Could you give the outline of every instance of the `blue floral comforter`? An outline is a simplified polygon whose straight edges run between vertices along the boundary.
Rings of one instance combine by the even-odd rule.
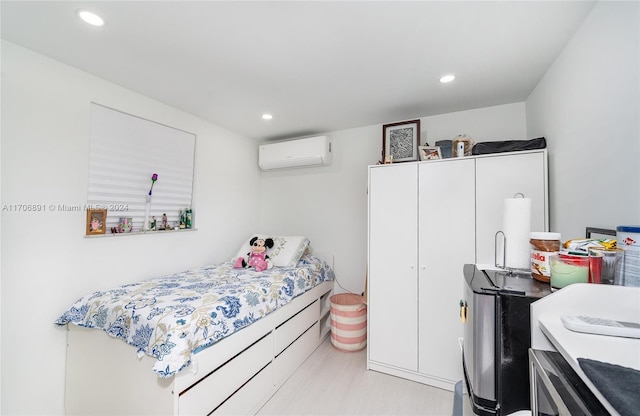
[[[80,299],[54,323],[61,325],[71,323],[82,327],[102,329],[111,336],[120,339],[137,348],[139,355],[145,354],[155,358],[154,371],[162,378],[171,377],[191,364],[192,355],[258,320],[324,281],[334,279],[333,272],[327,263],[311,255],[304,255],[296,268],[273,268],[259,273],[252,269],[233,269],[231,262],[208,266],[193,270],[95,292]]]

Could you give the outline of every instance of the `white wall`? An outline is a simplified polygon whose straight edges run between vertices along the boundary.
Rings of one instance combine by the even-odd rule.
[[[451,139],[460,134],[465,134],[469,136],[476,142],[508,140],[522,140],[532,138],[526,136],[526,121],[525,104],[521,102],[511,104],[477,109],[422,118],[421,122],[422,132],[422,141],[428,141],[430,145],[434,145],[437,140]]]
[[[335,256],[335,271],[340,287],[336,287],[336,291],[363,292],[365,283],[367,243],[367,201],[368,173],[367,166],[381,159],[382,139],[382,124],[327,133],[333,138],[334,160],[332,166],[266,172],[262,172],[260,212],[261,230],[267,233],[308,236],[313,247],[319,250],[333,252]],[[525,107],[523,102],[505,105],[421,118],[421,139],[433,145],[437,140],[450,139],[465,132],[476,141],[515,140],[526,139]]]
[[[528,134],[532,136],[543,135],[547,138],[549,150],[550,199],[550,228],[561,233],[564,240],[584,236],[586,226],[614,229],[618,225],[640,225],[640,42],[640,8],[638,2],[599,2],[526,101]]]
[[[2,323],[2,414],[35,414],[50,415],[63,413],[66,331],[52,323],[69,305],[86,292],[148,277],[229,259],[234,254],[242,240],[259,226],[255,211],[259,196],[259,175],[257,165],[257,144],[253,141],[7,42],[2,42],[2,204],[44,204],[43,212],[2,212],[2,285],[1,289]],[[87,197],[90,105],[91,101],[197,134],[197,148],[194,199],[196,232],[93,238],[84,238],[85,212],[59,212],[48,209],[49,204],[85,204]],[[235,158],[220,155],[243,155]]]

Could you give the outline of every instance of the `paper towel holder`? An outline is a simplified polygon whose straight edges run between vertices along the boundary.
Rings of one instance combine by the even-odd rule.
[[[497,231],[494,237],[494,266],[498,269],[502,270],[507,271],[509,276],[516,276],[523,272],[527,271],[526,269],[522,269],[509,267],[506,266],[506,241],[507,241],[505,233],[502,231]],[[503,258],[502,257],[503,264],[501,265],[498,264],[498,235],[502,234],[503,242],[503,248],[502,252]]]
[[[523,193],[519,192],[515,194],[514,194],[513,198],[517,198],[518,196],[519,194],[521,198],[525,198],[525,195]]]

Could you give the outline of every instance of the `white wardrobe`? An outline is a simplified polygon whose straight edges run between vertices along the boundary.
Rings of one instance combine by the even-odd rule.
[[[463,265],[467,263],[494,263],[494,234],[502,228],[502,207],[505,199],[521,193],[532,200],[532,231],[548,231],[547,155],[546,150],[539,150],[430,161],[369,166],[368,324],[367,368],[450,390],[463,378],[459,340],[462,336],[459,305],[463,290]]]

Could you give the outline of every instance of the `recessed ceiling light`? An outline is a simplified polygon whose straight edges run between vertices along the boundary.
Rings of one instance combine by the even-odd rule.
[[[263,114],[262,117],[265,120],[270,120],[274,117],[270,114]]]
[[[77,11],[76,9],[76,14],[84,21],[89,24],[95,26],[104,26],[105,22],[105,20],[96,14],[87,10],[79,9]]]
[[[447,83],[453,81],[455,78],[455,76],[451,74],[447,75],[445,75],[440,78],[440,82],[443,83]]]

